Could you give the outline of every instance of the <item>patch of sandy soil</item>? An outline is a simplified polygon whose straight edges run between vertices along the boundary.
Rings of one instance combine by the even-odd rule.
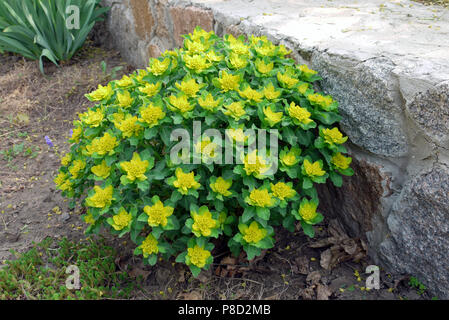
[[[115,77],[132,72],[133,68],[122,61],[118,53],[90,42],[69,62],[58,68],[48,63],[45,75],[40,74],[36,63],[14,55],[0,54],[0,267],[4,260],[13,258],[10,249],[21,252],[30,248],[33,242],[39,242],[46,237],[80,240],[86,237],[83,233],[85,226],[79,217],[83,209],[79,207],[72,211],[68,209],[68,204],[55,189],[53,179],[59,167],[60,157],[68,148],[67,139],[74,119],[90,105],[84,94],[111,80],[111,70],[118,65],[122,67]],[[429,299],[427,293],[419,295],[406,284],[409,279],[391,275],[381,270],[381,290],[366,290],[364,269],[372,263],[365,257],[363,244],[359,240],[347,238],[343,230],[335,231],[335,222],[325,220],[317,229],[316,239],[309,239],[300,231],[292,233],[279,229],[275,247],[250,263],[246,262],[243,256],[236,259],[230,256],[224,243],[216,242],[215,263],[209,272],[204,272],[195,280],[185,266],[169,261],[161,261],[154,267],[144,266],[140,257],[132,256],[133,246],[129,238],[115,239],[106,236],[108,243],[118,249],[117,268],[127,271],[131,277],[141,278],[139,288],[133,292],[133,299]],[[103,72],[100,61],[106,61],[107,71]],[[54,147],[46,145],[45,136],[50,138]]]

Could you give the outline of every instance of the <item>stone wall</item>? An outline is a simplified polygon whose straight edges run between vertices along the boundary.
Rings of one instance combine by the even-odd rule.
[[[145,67],[149,57],[155,57],[165,50],[183,45],[181,35],[192,31],[197,25],[221,35],[225,33],[265,35],[275,43],[281,43],[293,50],[293,56],[298,62],[307,64],[318,71],[323,78],[320,84],[323,91],[332,95],[339,101],[342,118],[341,128],[350,137],[349,148],[354,160],[355,177],[345,178],[344,186],[338,189],[329,184],[320,189],[322,211],[326,214],[339,216],[352,236],[363,238],[368,243],[370,257],[390,271],[418,276],[439,298],[449,298],[449,32],[449,10],[423,6],[407,0],[385,3],[379,0],[364,1],[360,3],[348,0],[285,1],[277,0],[200,0],[190,1],[168,0],[103,0],[104,4],[112,7],[107,22],[114,44],[126,59],[137,67]]]

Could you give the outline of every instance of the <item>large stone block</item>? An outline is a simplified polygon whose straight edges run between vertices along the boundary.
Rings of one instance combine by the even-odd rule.
[[[138,36],[142,39],[151,39],[151,34],[153,30],[154,25],[154,21],[151,9],[149,4],[149,0],[129,0],[135,22],[135,31]]]
[[[390,187],[391,177],[383,171],[381,166],[353,156],[353,161],[351,165],[355,172],[352,177],[344,177],[343,187],[337,188],[329,181],[326,185],[318,185],[318,190],[320,198],[320,205],[321,209],[325,215],[335,215],[344,222],[350,236],[366,238],[366,233],[374,230],[373,221],[373,216],[381,216],[383,209],[382,201],[384,197],[390,196],[393,193]]]
[[[323,90],[334,97],[340,103],[340,111],[343,117],[341,124],[343,129],[353,143],[368,151],[378,155],[393,157],[399,157],[405,155],[408,151],[407,137],[402,124],[401,109],[397,95],[396,81],[390,71],[395,67],[385,58],[372,59],[362,62],[354,60],[348,57],[319,52],[314,52],[312,56],[312,67],[318,71],[322,77],[321,86]]]
[[[326,218],[336,218],[342,222],[349,236],[362,239],[367,244],[369,255],[377,262],[379,261],[378,256],[378,248],[388,231],[386,223],[386,212],[388,212],[394,202],[397,198],[397,181],[395,181],[395,176],[400,169],[386,162],[372,161],[363,156],[352,153],[351,155],[353,159],[351,166],[354,170],[354,175],[350,177],[343,177],[343,185],[339,188],[335,187],[329,180],[325,185],[317,185],[320,199],[320,211],[324,214]]]
[[[136,66],[142,65],[141,56],[135,54],[137,53],[140,39],[135,32],[134,25],[135,21],[131,10],[123,4],[111,4],[111,8],[107,20],[107,26],[112,36],[114,45],[121,53],[127,61]]]
[[[418,93],[412,101],[407,104],[407,110],[410,116],[424,133],[427,136],[440,146],[449,149],[449,81],[446,81],[424,92]]]
[[[173,25],[169,11],[169,5],[167,0],[152,0],[153,15],[155,20],[155,36],[160,39],[163,39],[163,41],[167,42],[171,50],[174,46],[173,33]]]
[[[170,13],[173,23],[173,33],[175,41],[176,46],[182,46],[183,42],[181,35],[191,33],[196,26],[201,26],[204,30],[209,31],[214,30],[214,19],[213,15],[211,11],[191,6],[189,7],[179,7],[175,6],[170,8]]]
[[[432,168],[425,171],[410,181],[404,186],[399,200],[395,203],[387,221],[390,233],[380,247],[381,258],[395,271],[416,276],[435,292],[441,298],[449,299],[449,184],[449,168],[445,165],[437,163]]]

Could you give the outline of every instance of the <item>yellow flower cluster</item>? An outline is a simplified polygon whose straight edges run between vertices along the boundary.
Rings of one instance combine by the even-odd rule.
[[[124,93],[118,93],[117,96],[119,106],[125,108],[129,107],[133,102],[134,100],[131,96],[130,92],[128,91],[124,91]]]
[[[210,184],[211,189],[215,192],[222,195],[223,196],[229,196],[232,194],[229,190],[229,189],[232,185],[232,180],[226,180],[221,177],[218,177],[215,182]]]
[[[112,185],[108,186],[103,189],[102,188],[98,186],[94,186],[94,189],[95,193],[90,197],[86,199],[86,204],[91,207],[100,208],[104,208],[110,205],[112,201],[113,200],[114,200],[113,196],[113,192],[114,190]]]
[[[273,70],[274,66],[274,62],[266,63],[263,60],[257,59],[255,63],[255,64],[257,71],[263,74],[265,74],[269,73]]]
[[[299,212],[299,213],[303,220],[307,223],[309,223],[317,217],[317,211],[316,213],[317,206],[315,203],[311,202],[304,202],[306,203],[300,205]]]
[[[203,108],[209,111],[214,112],[221,102],[220,99],[215,100],[213,95],[210,93],[209,92],[205,98],[201,97],[197,100],[199,105]]]
[[[307,97],[307,98],[311,103],[316,104],[320,106],[324,109],[327,110],[327,109],[333,102],[333,101],[332,97],[328,96],[323,96],[320,94],[309,94]]]
[[[129,213],[123,208],[121,208],[118,214],[114,215],[112,218],[113,222],[112,226],[115,230],[119,231],[129,226],[132,221],[132,215]]]
[[[334,155],[333,155],[331,159],[331,163],[335,165],[338,168],[342,170],[343,170],[347,169],[352,161],[352,158],[343,156],[340,152],[339,152]]]
[[[149,105],[140,109],[140,114],[141,118],[139,118],[139,122],[146,123],[150,128],[155,126],[159,124],[159,121],[165,118],[166,114],[161,107],[153,105],[151,102]]]
[[[128,113],[125,118],[115,121],[115,127],[121,131],[123,137],[128,138],[133,136],[137,136],[143,130],[143,126],[139,125],[137,116],[132,116]]]
[[[228,116],[230,116],[236,120],[238,120],[245,115],[246,115],[246,112],[244,108],[244,103],[241,101],[237,101],[239,102],[234,102],[230,104],[224,106],[225,111],[223,113]]]
[[[312,163],[307,159],[305,159],[303,164],[306,174],[310,177],[319,177],[324,175],[327,173],[323,170],[322,169],[321,164],[317,161]]]
[[[195,145],[195,149],[197,153],[202,155],[202,157],[207,158],[214,158],[219,154],[216,152],[219,145],[211,141],[210,137],[205,137]]]
[[[185,195],[187,194],[189,189],[197,189],[201,187],[201,186],[195,179],[194,172],[186,173],[180,168],[175,169],[175,175],[177,179],[175,180],[173,184],[175,188],[177,188],[180,193]]]
[[[270,108],[272,107],[268,106],[263,108],[263,112],[265,116],[265,120],[269,123],[270,126],[273,126],[282,121],[283,117],[283,112],[275,112]]]
[[[203,248],[197,245],[196,245],[192,248],[188,248],[187,251],[187,256],[188,256],[191,263],[199,268],[203,268],[206,264],[206,260],[211,256],[211,253]]]
[[[168,105],[168,108],[173,111],[177,111],[183,113],[185,113],[191,111],[195,108],[195,105],[189,103],[187,95],[174,96],[176,95],[171,95],[169,98],[170,105]]]
[[[245,225],[242,229],[242,232],[243,238],[247,243],[254,244],[265,238],[267,234],[267,230],[259,227],[259,224],[255,221],[253,221],[249,226],[249,227]]]
[[[144,207],[144,211],[148,216],[148,225],[152,227],[155,227],[160,226],[164,227],[166,226],[168,221],[167,218],[173,214],[174,210],[174,208],[170,206],[164,206],[164,204],[159,200],[151,206],[146,206]]]
[[[85,113],[84,113],[79,116],[81,121],[88,126],[93,127],[97,127],[100,125],[104,118],[104,114],[102,108],[100,108],[95,111],[90,109]]]
[[[342,144],[347,141],[348,137],[343,137],[343,135],[339,130],[337,127],[335,127],[331,129],[322,129],[322,133],[324,137],[325,142],[329,144],[330,145],[338,144]]]
[[[287,88],[290,89],[294,87],[298,82],[299,80],[290,76],[288,73],[282,73],[278,72],[277,74],[277,78],[279,82]]]
[[[223,92],[233,91],[231,90],[237,91],[241,80],[239,75],[233,75],[224,71],[222,71],[218,80],[219,83]]]
[[[106,162],[107,161],[103,160],[100,165],[94,166],[91,168],[91,172],[95,174],[98,177],[105,179],[109,177],[111,171],[111,167],[107,166]]]
[[[98,85],[98,89],[94,91],[87,95],[87,97],[93,101],[97,101],[106,100],[110,98],[113,94],[113,90],[110,83],[106,86]]]
[[[283,182],[279,182],[275,184],[270,183],[270,187],[272,192],[274,196],[281,200],[283,200],[291,198],[295,196],[296,192],[292,187],[288,185]]]
[[[144,258],[146,258],[150,255],[152,254],[156,254],[159,252],[158,243],[157,239],[151,234],[149,234],[142,243],[139,247],[142,251]]]
[[[208,62],[207,58],[202,56],[203,55],[195,54],[193,55],[186,55],[183,57],[186,67],[192,70],[196,73],[200,73],[212,66],[212,62]]]
[[[207,237],[211,235],[212,231],[212,229],[216,228],[219,224],[217,220],[213,219],[211,212],[208,210],[200,214],[199,214],[195,212],[192,213],[192,217],[194,222],[192,226],[192,230],[197,233],[203,236]]]
[[[59,172],[58,176],[54,179],[54,181],[58,188],[62,191],[69,191],[72,189],[72,185],[69,179],[68,175],[62,172]]]
[[[288,109],[289,116],[304,124],[308,124],[312,122],[314,120],[310,119],[311,113],[305,108],[303,108],[297,105],[293,102],[292,101]]]
[[[258,153],[257,149],[250,153],[245,156],[243,160],[244,170],[249,177],[249,175],[253,175],[256,177],[260,177],[264,175],[269,170],[271,166],[263,157],[258,155],[257,153]]]
[[[139,88],[139,91],[145,94],[146,96],[151,97],[155,95],[159,92],[161,87],[161,83],[159,82],[155,84],[153,84],[147,83],[143,88]]]
[[[203,85],[198,84],[195,79],[191,79],[189,80],[185,80],[180,83],[176,83],[175,86],[188,97],[195,97],[202,86]]]
[[[273,206],[275,201],[275,199],[273,198],[271,193],[266,189],[253,189],[250,193],[248,203],[253,206],[264,208]]]
[[[263,92],[259,92],[253,89],[249,86],[247,86],[246,89],[239,91],[239,93],[241,97],[246,99],[247,102],[252,103],[252,104],[261,102],[264,96]]]
[[[71,174],[74,179],[78,178],[78,174],[83,170],[85,169],[86,165],[86,164],[83,160],[79,159],[72,161],[72,165],[69,169],[70,174]]]
[[[140,181],[146,180],[147,178],[145,175],[146,171],[148,170],[149,162],[148,160],[141,160],[140,155],[134,151],[132,159],[130,161],[122,162],[121,161],[120,166],[127,174],[127,179],[131,181],[139,180]]]
[[[301,150],[292,148],[287,152],[281,152],[280,159],[281,163],[286,166],[289,167],[293,166],[294,165],[299,161],[298,156],[300,155],[300,151]]]
[[[72,160],[72,154],[70,153],[68,153],[64,155],[65,156],[61,158],[61,165],[66,166],[68,166]]]
[[[272,83],[270,82],[268,85],[263,88],[263,93],[266,99],[270,100],[274,100],[280,97],[281,93],[281,91],[276,90]]]
[[[168,68],[170,64],[170,60],[169,58],[165,58],[165,59],[161,61],[158,59],[153,58],[150,62],[150,66],[146,69],[155,76],[159,76],[163,74]]]
[[[92,142],[91,144],[86,146],[87,154],[88,156],[92,155],[96,152],[97,154],[102,156],[103,155],[109,154],[119,143],[117,140],[117,138],[111,135],[107,132],[100,138],[95,138]]]

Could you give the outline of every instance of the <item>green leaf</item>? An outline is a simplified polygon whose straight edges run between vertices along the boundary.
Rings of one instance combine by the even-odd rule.
[[[257,216],[264,220],[268,221],[270,218],[270,209],[266,208],[258,207],[256,209]]]
[[[142,222],[148,222],[148,215],[145,213],[141,213],[138,217],[137,221]]]
[[[343,183],[343,181],[342,176],[335,172],[330,172],[330,178],[333,183],[336,187],[341,187]]]
[[[193,276],[196,277],[198,276],[201,271],[201,269],[193,265],[189,265],[189,267],[191,271]]]
[[[265,238],[261,240],[257,243],[257,247],[263,249],[270,249],[274,247],[274,243],[272,239],[268,237],[265,237]]]
[[[288,231],[293,232],[295,231],[295,221],[294,216],[290,215],[289,215],[285,217],[282,222],[282,226],[288,230]]]
[[[147,180],[143,180],[145,181],[140,181],[137,183],[137,187],[142,191],[145,192],[149,189],[150,185],[149,181]]]
[[[176,190],[174,192],[173,190],[170,200],[174,203],[175,203],[181,199],[182,198],[182,194],[180,193]]]
[[[183,252],[177,256],[175,261],[179,263],[185,263],[185,258],[187,254],[187,252]]]
[[[297,132],[298,141],[301,145],[308,146],[310,145],[313,135],[310,131],[306,131],[299,129]]]
[[[311,238],[313,238],[315,233],[314,230],[313,226],[310,225],[303,221],[300,222],[304,233],[305,234]]]
[[[246,246],[244,246],[244,249],[247,255],[248,260],[250,261],[261,254],[261,249],[258,248],[254,246],[250,245]]]
[[[284,127],[282,131],[282,135],[290,145],[294,146],[297,145],[298,138],[297,137],[292,129],[288,127]]]
[[[313,183],[311,179],[307,177],[304,177],[303,182],[303,189],[309,189],[313,187]]]
[[[318,120],[322,123],[327,125],[331,125],[337,122],[341,121],[342,117],[338,114],[334,112],[329,112],[315,111],[314,114],[314,118]]]
[[[250,219],[254,217],[255,211],[254,213],[254,208],[250,207],[246,207],[244,210],[242,217],[242,222],[245,223],[249,221]]]
[[[156,254],[152,254],[148,257],[148,261],[149,265],[153,266],[154,265],[157,263],[157,256]]]
[[[145,139],[149,140],[157,136],[158,132],[157,128],[153,127],[154,128],[149,128],[145,129],[144,136]]]

